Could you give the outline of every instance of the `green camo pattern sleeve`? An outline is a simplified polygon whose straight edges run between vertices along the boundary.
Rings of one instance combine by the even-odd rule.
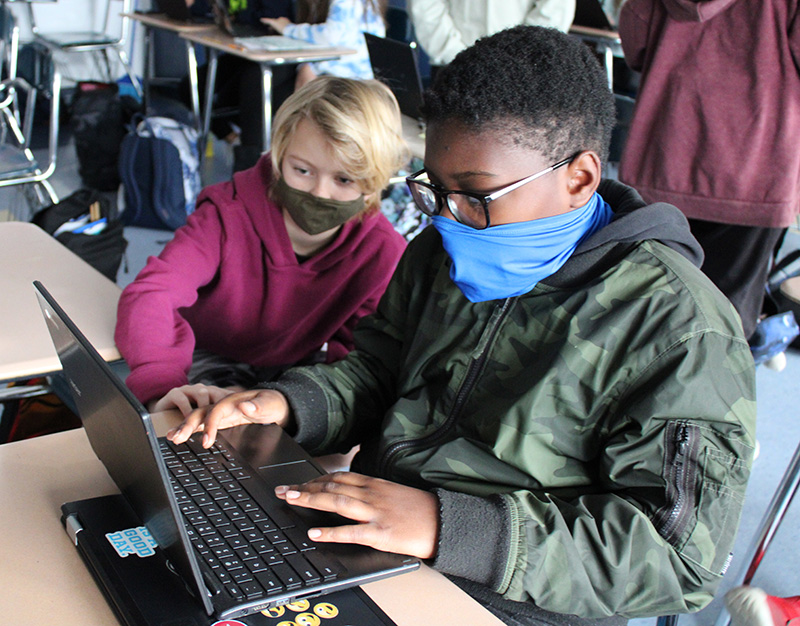
[[[510,554],[496,591],[511,600],[535,602],[540,608],[587,617],[652,615],[697,610],[709,602],[725,568],[737,529],[753,451],[755,422],[754,366],[738,320],[729,302],[683,257],[659,243],[645,241],[620,254],[577,285],[556,287],[540,284],[530,293],[510,300],[471,304],[449,280],[447,258],[432,228],[412,241],[379,307],[378,314],[364,320],[356,333],[356,351],[338,364],[304,370],[304,374],[325,393],[327,430],[323,449],[360,441],[359,471],[424,488],[437,487],[476,496],[503,495],[513,515],[507,533]]]

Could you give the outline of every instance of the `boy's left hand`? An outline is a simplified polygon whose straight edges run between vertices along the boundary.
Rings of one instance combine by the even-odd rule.
[[[350,472],[337,472],[310,481],[302,485],[280,486],[275,489],[276,495],[291,505],[331,512],[359,522],[358,524],[309,529],[309,536],[313,541],[362,544],[384,551],[429,559],[435,556],[438,537],[438,500],[435,495],[429,492]]]
[[[292,23],[288,18],[284,17],[274,18],[269,18],[263,17],[259,19],[262,23],[271,27],[280,34],[283,34],[284,30],[286,26]]]

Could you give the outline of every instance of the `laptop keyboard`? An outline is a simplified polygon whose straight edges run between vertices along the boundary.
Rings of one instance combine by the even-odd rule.
[[[317,549],[307,536],[308,528],[299,517],[291,516],[277,507],[267,513],[253,496],[266,491],[219,441],[206,450],[193,438],[183,444],[176,445],[166,440],[161,441],[161,448],[190,540],[200,558],[207,566],[203,573],[211,593],[224,593],[236,601],[254,601],[280,593],[335,580],[342,571],[342,565],[334,558]]]

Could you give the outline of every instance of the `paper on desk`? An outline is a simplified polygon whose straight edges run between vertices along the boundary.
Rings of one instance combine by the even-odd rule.
[[[233,38],[236,44],[246,49],[253,50],[280,51],[312,50],[329,48],[329,46],[311,43],[301,40],[279,35],[263,35],[265,36],[245,37],[241,37]]]

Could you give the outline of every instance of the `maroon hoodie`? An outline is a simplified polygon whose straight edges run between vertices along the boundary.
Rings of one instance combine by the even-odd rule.
[[[352,331],[358,319],[375,310],[406,244],[381,213],[346,223],[331,244],[309,259],[299,262],[292,248],[279,207],[267,198],[272,169],[267,155],[253,168],[236,174],[232,181],[205,188],[198,198],[196,210],[157,257],[151,257],[134,282],[124,289],[119,304],[115,341],[132,372],[125,382],[143,403],[161,396],[173,387],[185,384],[195,346],[244,363],[261,367],[290,365],[310,356],[328,342],[328,361],[342,358],[352,347]]]
[[[619,30],[627,64],[643,73],[634,115],[620,167],[620,180],[636,188],[648,202],[665,201],[675,205],[691,218],[730,224],[764,227],[784,227],[792,224],[800,208],[800,21],[797,0],[627,0],[620,13]]]

